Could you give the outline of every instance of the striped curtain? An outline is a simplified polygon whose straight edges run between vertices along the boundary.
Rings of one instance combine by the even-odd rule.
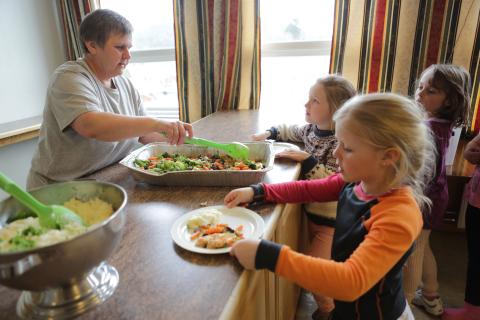
[[[219,110],[248,109],[257,109],[259,105],[260,85],[260,41],[259,0],[208,0],[202,1],[174,0],[174,18],[178,92],[180,112],[180,120],[188,122],[192,122]]]
[[[471,73],[473,87],[472,98],[472,110],[470,118],[470,131],[478,131],[480,127],[480,97],[479,90],[480,68],[479,61],[480,39],[480,0],[336,0],[334,27],[331,55],[330,72],[342,74],[354,83],[361,93],[390,91],[408,95],[414,95],[415,81],[426,67],[435,63],[450,63],[463,66]]]
[[[66,56],[67,60],[75,60],[83,56],[83,48],[79,36],[79,26],[84,16],[99,7],[96,0],[58,0],[58,5],[60,13],[61,22],[63,27],[64,42],[66,47]]]

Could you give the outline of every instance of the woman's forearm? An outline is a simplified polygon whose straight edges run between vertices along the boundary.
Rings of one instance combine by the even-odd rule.
[[[72,123],[72,128],[79,134],[85,137],[103,141],[119,141],[132,138],[145,136],[153,132],[161,132],[163,121],[152,118],[146,117],[127,116],[101,112],[87,112],[76,118]]]

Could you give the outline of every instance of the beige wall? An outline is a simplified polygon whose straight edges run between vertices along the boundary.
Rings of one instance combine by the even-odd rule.
[[[39,115],[42,113],[46,90],[50,76],[54,69],[64,61],[64,53],[55,0],[0,0],[0,33],[2,37],[0,43],[0,103],[1,109],[0,124]]]
[[[0,32],[2,36],[0,42],[0,126],[4,123],[39,115],[42,113],[45,96],[50,76],[56,67],[64,62],[64,51],[62,37],[60,31],[56,5],[56,0],[0,0]],[[30,167],[30,162],[38,139],[34,139],[8,146],[0,147],[0,170],[22,186],[25,186],[27,173]],[[6,198],[6,194],[0,190],[0,200]]]

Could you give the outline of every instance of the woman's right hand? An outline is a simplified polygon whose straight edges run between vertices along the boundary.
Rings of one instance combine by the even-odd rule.
[[[181,121],[173,121],[157,120],[157,132],[158,132],[165,136],[166,139],[169,144],[174,145],[183,144],[186,137],[193,137],[193,129],[191,124],[185,123]]]
[[[270,137],[271,133],[270,131],[264,131],[266,132],[257,133],[252,135],[251,137],[252,141],[262,141],[268,139]]]
[[[225,207],[226,205],[229,209],[230,208],[240,205],[238,204],[244,204],[249,203],[253,200],[254,194],[254,190],[250,187],[243,187],[245,188],[241,188],[235,189],[231,191],[225,196],[224,201]]]

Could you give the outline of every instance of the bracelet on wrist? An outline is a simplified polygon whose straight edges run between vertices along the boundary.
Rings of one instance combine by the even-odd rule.
[[[253,189],[253,191],[254,193],[252,202],[253,201],[259,201],[264,200],[265,196],[265,192],[262,184],[260,183],[258,184],[253,184],[249,186]]]

